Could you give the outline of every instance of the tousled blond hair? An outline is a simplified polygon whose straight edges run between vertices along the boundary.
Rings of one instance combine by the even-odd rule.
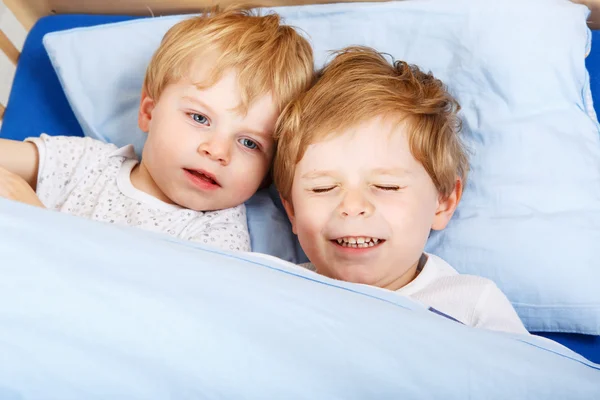
[[[432,75],[421,72],[419,68],[401,61],[390,64],[383,55],[370,48],[355,46],[340,50],[336,56],[320,73],[314,87],[300,95],[285,108],[278,121],[275,135],[278,145],[274,163],[274,180],[278,190],[285,200],[291,201],[291,190],[296,167],[310,144],[325,140],[369,119],[377,117],[393,117],[398,123],[405,122],[408,128],[408,139],[412,156],[423,165],[441,196],[448,197],[455,188],[457,178],[461,178],[464,186],[468,170],[468,158],[458,135],[461,127],[460,119],[456,116],[460,106],[447,91],[442,82]]]
[[[224,9],[214,8],[208,13],[182,21],[170,28],[163,38],[147,69],[143,89],[149,97],[157,101],[166,86],[186,76],[193,61],[202,56],[217,56],[207,81],[194,83],[200,88],[210,87],[219,80],[223,72],[232,68],[237,72],[241,92],[242,104],[238,105],[240,112],[245,112],[253,101],[260,96],[270,93],[278,105],[280,110],[298,93],[308,88],[314,79],[312,49],[308,41],[296,32],[292,27],[281,24],[280,17],[276,13],[260,16],[257,12],[243,7],[234,6]]]

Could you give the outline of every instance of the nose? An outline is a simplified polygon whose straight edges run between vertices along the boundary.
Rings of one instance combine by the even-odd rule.
[[[198,151],[201,155],[205,156],[214,161],[218,162],[223,165],[227,165],[230,161],[231,155],[231,143],[227,138],[221,137],[216,133],[199,145]]]
[[[339,214],[342,218],[355,217],[368,217],[373,214],[375,207],[369,200],[361,190],[352,190],[346,192],[338,208],[339,210]]]

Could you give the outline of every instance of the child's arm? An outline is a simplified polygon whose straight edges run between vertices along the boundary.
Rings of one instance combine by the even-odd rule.
[[[32,187],[20,176],[5,169],[0,166],[0,197],[44,208],[46,207],[42,203]]]
[[[0,139],[0,167],[22,178],[32,189],[36,189],[38,173],[39,160],[39,156],[37,148],[35,144],[30,142],[22,142],[4,139]]]

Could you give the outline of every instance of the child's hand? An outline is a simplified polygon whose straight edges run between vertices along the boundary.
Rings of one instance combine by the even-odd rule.
[[[1,167],[0,168],[0,197],[5,198],[40,207],[45,208],[33,189],[23,178]]]

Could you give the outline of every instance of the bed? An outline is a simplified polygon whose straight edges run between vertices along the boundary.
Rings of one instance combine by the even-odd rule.
[[[8,43],[0,46],[18,65],[8,104],[0,109],[3,118],[0,137],[21,140],[30,136],[36,136],[43,132],[55,132],[82,137],[84,132],[69,103],[41,40],[46,33],[65,30],[78,27],[84,27],[148,17],[151,12],[155,15],[164,14],[175,14],[197,11],[199,2],[185,1],[170,2],[166,1],[60,1],[50,1],[4,0],[6,4],[29,31],[28,37],[20,55],[15,56],[14,50]],[[542,332],[541,335],[561,343],[591,361],[600,363],[600,336],[571,333],[551,332]],[[590,75],[591,94],[600,93],[600,48],[594,48],[585,61]],[[265,2],[269,6],[308,2],[281,1]],[[592,30],[592,41],[600,41],[600,31]],[[594,27],[594,12],[590,19],[590,27]],[[593,10],[598,2],[590,2]],[[600,106],[596,106],[596,112],[600,112]],[[0,398],[3,389],[0,384]]]

